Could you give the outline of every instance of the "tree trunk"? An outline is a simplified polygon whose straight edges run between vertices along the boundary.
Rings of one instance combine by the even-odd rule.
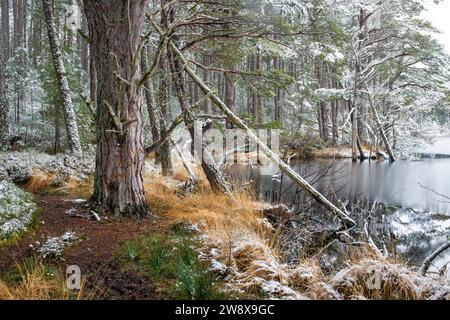
[[[56,75],[60,92],[62,99],[65,118],[66,120],[68,136],[71,150],[76,155],[82,155],[82,149],[77,125],[75,112],[73,107],[72,98],[72,94],[68,82],[60,48],[58,38],[53,12],[51,5],[51,0],[42,0],[42,1],[50,45]]]
[[[93,110],[97,110],[97,73],[93,54],[92,53],[92,47],[89,43],[89,80],[90,96],[91,104],[93,108]]]
[[[159,62],[160,79],[159,84],[160,85],[158,94],[160,111],[160,124],[161,136],[165,136],[167,129],[167,121],[169,120],[170,102],[168,92],[170,85],[169,76],[169,69],[167,61],[167,51],[164,47]],[[166,141],[160,148],[160,157],[162,172],[162,176],[169,176],[173,175],[173,166],[172,162],[170,141]],[[168,29],[168,8],[165,7],[168,0],[161,0],[161,25],[165,31]]]
[[[194,121],[193,117],[187,109],[186,100],[185,102],[186,92],[184,84],[185,83],[180,62],[178,57],[174,57],[170,52],[170,64],[173,78],[176,88],[181,110],[186,113],[185,118],[185,124],[189,131],[192,141],[201,141],[202,155],[202,168],[209,183],[213,191],[226,193],[230,193],[229,187],[223,177],[216,165],[215,165],[211,155],[207,152],[204,140],[202,136],[195,136]]]
[[[385,131],[380,119],[372,97],[370,93],[368,95],[368,97],[369,105],[374,116],[375,120],[376,123],[380,131],[381,136],[387,152],[391,161],[393,162],[397,160],[389,142]],[[369,92],[369,87],[368,86],[366,82],[365,87],[366,85],[366,90]]]
[[[275,118],[274,116],[275,121],[282,121],[282,98],[283,94],[282,93],[282,89],[278,88],[275,88],[274,104],[275,112]],[[273,64],[273,68],[278,71],[282,71],[282,61],[281,57],[275,57],[274,60]]]
[[[86,74],[89,70],[89,60],[88,43],[87,43],[85,38],[78,33],[77,36],[77,43],[81,65],[82,70],[86,72]],[[81,14],[81,30],[83,34],[87,34],[88,32],[88,28],[85,16]]]
[[[149,212],[145,197],[142,172],[145,158],[144,154],[143,137],[144,118],[142,90],[137,83],[141,73],[140,69],[138,45],[148,1],[144,0],[122,1],[100,0],[84,0],[84,7],[86,18],[88,23],[91,42],[91,53],[96,68],[97,78],[97,108],[96,119],[97,131],[96,135],[97,147],[93,201],[103,210],[113,212],[118,215],[134,215],[138,217],[146,216]]]
[[[254,98],[254,104],[255,122],[257,127],[261,126],[260,125],[265,123],[265,117],[264,100],[261,94],[257,91],[256,92]],[[259,49],[258,51],[255,58],[255,71],[258,72],[262,72],[262,55]]]
[[[54,108],[54,132],[55,130],[54,139],[54,143],[53,154],[57,154],[61,148],[61,139],[60,120],[60,111],[58,107],[56,105]]]
[[[236,82],[236,74],[227,72],[225,74],[225,102],[228,107],[234,112],[236,111],[235,101],[236,95],[236,90],[235,86]]]
[[[2,0],[1,11],[2,9],[1,22],[1,27],[2,25],[1,31],[2,47],[0,48],[3,52],[4,63],[6,64],[10,56],[10,30],[9,9],[9,0]]]
[[[153,142],[159,141],[161,138],[159,125],[158,120],[157,113],[155,109],[156,107],[152,93],[153,87],[150,79],[147,79],[144,83],[143,89],[145,94],[145,98],[146,102],[149,119]],[[148,61],[147,50],[144,49],[141,53],[141,65],[142,71],[147,71],[149,68]],[[156,151],[156,159],[160,160],[159,159],[159,150]]]
[[[160,136],[164,136],[167,130],[167,126],[166,124],[169,119],[169,101],[168,92],[169,82],[167,79],[168,75],[166,62],[163,62],[163,57],[160,64],[160,80],[159,95],[160,117]],[[162,172],[162,176],[169,176],[173,175],[173,166],[171,156],[171,151],[170,142],[166,141],[160,148],[160,157]]]
[[[331,104],[332,112],[332,144],[335,145],[336,145],[339,138],[338,125],[338,119],[339,105],[339,101],[337,100],[333,101],[332,102],[332,106]]]
[[[210,114],[212,110],[211,109],[211,103],[210,99],[205,99],[204,106],[204,111],[206,114]],[[207,69],[206,68],[203,72],[203,80],[204,82],[209,84],[210,82],[210,71]],[[207,67],[209,66],[209,58],[207,55],[203,55],[203,61],[202,61],[204,66]]]
[[[9,112],[9,108],[5,90],[5,76],[4,78],[5,71],[5,67],[4,60],[2,54],[0,54],[0,145],[6,144],[6,136],[8,132],[9,126],[9,122],[8,118]]]

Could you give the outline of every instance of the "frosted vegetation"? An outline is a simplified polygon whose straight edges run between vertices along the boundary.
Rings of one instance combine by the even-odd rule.
[[[77,177],[81,179],[85,179],[94,172],[94,163],[93,156],[86,153],[82,159],[69,154],[65,154],[51,155],[35,151],[27,151],[25,152],[0,152],[0,179],[6,179],[15,182],[24,182],[37,173],[44,172],[49,175],[54,174],[60,177]]]
[[[37,209],[33,195],[22,190],[10,182],[4,180],[0,182],[0,240],[2,240],[27,231],[32,222]]]
[[[44,259],[49,258],[61,258],[63,254],[65,248],[72,244],[72,243],[78,239],[78,237],[73,231],[68,231],[59,237],[52,237],[48,238],[45,242],[37,251]]]

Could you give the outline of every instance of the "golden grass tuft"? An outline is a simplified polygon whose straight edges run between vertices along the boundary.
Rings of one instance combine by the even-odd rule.
[[[16,278],[14,281],[6,281],[0,280],[0,300],[65,300],[74,299],[79,300],[83,299],[84,291],[84,281],[82,281],[82,288],[78,293],[74,294],[66,290],[66,285],[64,277],[60,274],[56,275],[51,273],[48,267],[41,260],[28,260],[20,264],[17,263],[15,268]]]
[[[352,260],[348,261],[348,266],[336,274],[331,281],[334,288],[346,299],[360,299],[383,300],[416,300],[421,298],[420,290],[416,286],[414,282],[415,274],[404,265],[395,261],[383,260],[368,258],[364,258],[358,261]]]
[[[85,199],[89,199],[93,192],[93,177],[90,177],[87,181],[83,180],[74,177],[70,177],[63,181],[62,181],[60,186],[51,189],[50,192],[59,195],[69,195]]]
[[[41,171],[34,173],[32,177],[23,185],[24,189],[29,192],[36,193],[42,192],[48,188],[52,183],[55,179],[55,175]]]
[[[175,173],[173,177],[176,181],[183,182],[189,179],[189,177],[188,173],[184,170],[185,171],[179,171]]]
[[[33,193],[39,193],[46,192],[59,195],[70,195],[85,198],[89,198],[93,191],[93,178],[91,177],[87,180],[82,180],[76,177],[68,176],[70,177],[60,177],[55,174],[42,171],[38,171],[33,174],[23,186],[26,191]]]

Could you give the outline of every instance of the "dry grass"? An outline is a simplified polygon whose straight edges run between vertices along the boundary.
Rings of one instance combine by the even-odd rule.
[[[89,199],[93,192],[93,177],[91,177],[86,181],[78,179],[73,177],[69,177],[64,181],[61,182],[61,185],[52,189],[51,192],[52,193],[60,195],[69,195],[85,199]]]
[[[308,156],[314,158],[326,158],[324,159],[333,158],[339,159],[342,158],[351,158],[352,156],[351,147],[345,146],[335,146],[337,147],[333,147],[318,149],[314,149],[309,152]]]
[[[54,174],[51,174],[41,171],[37,172],[35,172],[33,176],[23,185],[24,189],[29,192],[36,193],[42,192],[50,186],[56,178]]]
[[[179,197],[179,185],[188,178],[184,168],[175,163],[175,176],[170,178],[160,176],[158,171],[153,166],[145,177],[146,196],[153,213],[162,218],[169,226],[181,222],[186,222],[199,228],[204,245],[201,252],[219,261],[227,267],[227,275],[231,275],[234,286],[247,292],[267,293],[268,287],[277,288],[277,292],[270,290],[270,297],[324,299],[417,299],[425,297],[414,282],[417,275],[410,271],[401,261],[392,259],[382,261],[367,249],[360,249],[350,252],[346,258],[347,267],[341,270],[334,276],[328,276],[323,273],[317,261],[305,258],[296,266],[285,264],[280,249],[280,231],[273,228],[264,218],[261,211],[254,209],[262,206],[248,193],[243,192],[234,194],[235,201],[227,195],[212,193],[199,168],[193,168],[197,176],[201,178],[197,193],[183,197]],[[10,282],[0,281],[0,299],[80,299],[82,294],[72,297],[64,289],[63,277],[49,278],[44,264],[39,263],[31,267],[17,266],[20,281]],[[58,191],[87,198],[92,193],[92,180],[88,183],[69,178]],[[29,191],[38,192],[48,188],[55,177],[41,173],[32,178],[25,187]],[[382,275],[379,289],[371,289],[368,283],[375,270]],[[217,254],[212,255],[213,248]]]
[[[206,237],[205,246],[201,251],[208,252],[213,248],[220,254],[213,258],[221,261],[234,274],[238,288],[248,291],[256,291],[269,282],[278,282],[282,284],[286,284],[301,280],[304,284],[295,286],[304,288],[312,286],[311,281],[305,284],[307,276],[301,277],[298,268],[292,268],[283,263],[280,251],[280,234],[263,218],[261,210],[254,210],[262,205],[256,202],[248,193],[234,193],[234,200],[223,194],[217,194],[204,186],[200,192],[182,198],[177,196],[177,191],[171,179],[156,177],[147,177],[146,189],[148,201],[153,212],[173,224],[179,222],[187,222],[198,227],[201,231],[201,235]]]
[[[33,193],[38,193],[47,192],[60,195],[70,195],[85,198],[89,198],[93,191],[93,178],[89,178],[87,181],[79,179],[75,177],[60,177],[55,174],[42,171],[38,171],[33,174],[23,186],[26,191]]]
[[[83,281],[81,290],[77,293],[72,293],[66,290],[65,278],[60,274],[56,274],[45,265],[41,260],[27,260],[20,264],[18,262],[14,271],[10,276],[15,278],[8,281],[0,280],[0,300],[65,300],[74,299],[79,300],[84,298]]]
[[[352,261],[348,263],[348,267],[343,269],[335,275],[331,281],[334,288],[346,299],[360,299],[383,300],[416,300],[421,298],[420,290],[413,281],[416,275],[403,264],[387,260],[383,261],[367,258],[359,261]]]
[[[199,192],[182,198],[177,195],[178,182],[170,178],[148,177],[146,185],[148,201],[154,213],[165,218],[170,223],[187,222],[198,227],[206,245],[202,250],[206,255],[214,249],[219,253],[209,258],[218,260],[226,266],[235,287],[249,293],[259,294],[270,291],[269,297],[323,299],[366,299],[411,300],[425,298],[416,280],[417,274],[412,271],[399,259],[381,259],[368,248],[359,248],[350,252],[342,259],[347,266],[339,271],[335,276],[328,276],[323,273],[317,261],[305,258],[296,266],[285,264],[279,250],[280,236],[279,231],[270,226],[262,215],[261,210],[254,210],[262,205],[256,202],[248,193],[234,193],[236,203],[226,195],[212,193],[210,189],[205,187]],[[369,283],[374,272],[378,272],[380,279],[379,287],[373,288]],[[177,180],[183,180],[184,176],[179,175]]]

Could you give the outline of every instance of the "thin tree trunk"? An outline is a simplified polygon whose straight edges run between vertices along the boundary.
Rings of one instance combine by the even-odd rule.
[[[88,44],[85,39],[82,35],[78,33],[77,36],[77,42],[79,54],[81,65],[82,70],[86,72],[86,74],[89,70],[89,59]],[[81,18],[81,30],[83,34],[87,34],[88,32],[88,28],[85,16],[82,13]]]
[[[145,98],[146,102],[149,119],[153,142],[159,141],[161,138],[159,125],[158,120],[157,113],[155,109],[156,107],[152,93],[153,87],[150,79],[147,79],[144,83],[143,89],[145,94]],[[147,50],[144,49],[141,53],[141,67],[143,71],[149,70],[148,59],[147,54]],[[159,150],[156,150],[156,158],[159,162]]]
[[[206,145],[202,136],[195,136],[194,121],[192,114],[187,109],[186,100],[185,102],[186,93],[181,65],[178,57],[174,57],[170,52],[170,63],[173,79],[177,90],[177,94],[181,109],[185,113],[185,124],[190,134],[192,141],[201,141],[202,153],[202,168],[209,183],[213,191],[219,192],[230,193],[229,187],[223,177],[216,165],[214,165],[214,161],[211,155],[207,151]]]
[[[67,130],[71,151],[78,156],[82,155],[82,149],[77,125],[76,121],[76,117],[72,101],[72,94],[68,82],[60,48],[58,38],[53,12],[51,4],[51,0],[42,0],[42,1],[49,39],[53,60],[54,67],[63,104],[63,108],[67,126]]]
[[[167,131],[167,121],[169,121],[170,107],[170,101],[168,93],[170,85],[169,76],[169,69],[167,61],[167,51],[164,47],[159,63],[160,78],[159,85],[160,85],[158,94],[160,111],[160,129],[161,131],[160,136],[165,136]],[[163,176],[169,176],[173,175],[173,167],[171,155],[171,148],[170,141],[163,143],[160,149],[160,157],[162,173]],[[161,0],[161,25],[166,31],[168,28],[168,8],[165,7],[168,0]]]
[[[210,114],[211,112],[211,102],[209,99],[205,99],[204,106],[204,111],[206,114]],[[209,84],[210,82],[210,71],[207,69],[206,68],[203,72],[203,80],[204,82]],[[207,55],[203,55],[203,61],[202,61],[204,66],[207,67],[209,66],[209,58]]]
[[[236,82],[236,74],[227,72],[225,74],[225,102],[228,107],[234,112],[236,112],[235,100],[236,98],[236,90],[235,86]],[[234,67],[231,69],[235,69]]]
[[[261,124],[265,124],[265,117],[264,100],[262,96],[259,92],[256,92],[254,97],[255,101],[255,122],[258,128]],[[255,68],[256,72],[261,72],[262,70],[262,55],[259,49],[258,51],[255,58]]]
[[[1,36],[2,42],[2,47],[4,63],[6,63],[8,60],[10,56],[10,29],[9,8],[9,0],[2,0],[2,9],[1,7],[2,13],[1,18],[2,32]]]
[[[122,1],[100,0],[84,0],[84,9],[89,28],[91,43],[91,53],[96,68],[97,78],[97,106],[96,121],[97,129],[96,138],[97,144],[96,165],[93,200],[99,208],[120,215],[143,217],[149,213],[145,197],[142,172],[145,159],[143,142],[144,113],[143,97],[141,88],[137,83],[141,75],[138,46],[148,1],[144,0]]]
[[[59,152],[61,144],[61,140],[60,119],[60,111],[58,107],[56,105],[54,108],[54,128],[55,132],[54,139],[54,148],[53,153],[56,154]]]
[[[379,117],[378,112],[374,104],[373,99],[370,93],[368,93],[368,97],[369,105],[374,116],[375,120],[376,123],[380,131],[381,136],[387,152],[391,161],[393,162],[397,160],[389,142],[383,126]],[[367,91],[369,91],[369,89],[367,83],[365,83]]]
[[[4,78],[5,70],[5,66],[4,61],[3,54],[0,54],[0,145],[6,144],[6,136],[8,132],[9,126],[9,121],[8,117],[9,113],[9,107],[8,102],[6,97],[5,86],[5,76]]]

